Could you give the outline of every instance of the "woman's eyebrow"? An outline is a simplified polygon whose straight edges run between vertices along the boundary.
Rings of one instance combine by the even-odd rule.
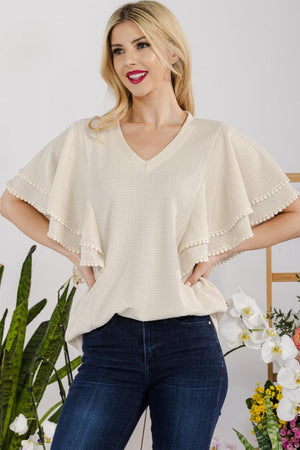
[[[145,38],[145,36],[142,36],[142,37],[135,39],[130,43],[133,43],[139,41],[141,39]],[[111,47],[120,46],[122,46],[122,44],[112,44]]]

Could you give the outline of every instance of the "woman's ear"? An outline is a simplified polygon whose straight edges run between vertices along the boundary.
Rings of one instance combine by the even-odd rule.
[[[175,55],[172,55],[171,62],[172,65],[175,64],[178,60],[179,59],[177,55],[173,54]]]

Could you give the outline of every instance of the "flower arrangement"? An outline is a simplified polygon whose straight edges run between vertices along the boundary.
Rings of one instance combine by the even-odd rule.
[[[282,387],[279,385],[275,386],[271,380],[267,380],[264,386],[261,386],[260,383],[257,383],[257,387],[255,389],[255,393],[252,397],[247,399],[246,402],[249,412],[251,416],[250,418],[251,422],[255,422],[258,428],[261,429],[262,427],[262,422],[266,414],[266,396],[270,396],[270,401],[272,412],[277,415],[277,410],[278,404],[282,396]],[[286,422],[279,419],[279,424],[285,424]],[[252,429],[252,435],[254,432]]]
[[[275,309],[270,314],[263,314],[253,298],[246,295],[240,287],[238,292],[227,302],[228,308],[224,315],[220,324],[220,332],[227,340],[230,350],[224,356],[239,348],[245,347],[256,350],[260,350],[260,357],[265,363],[276,362],[281,366],[277,376],[277,387],[268,379],[263,387],[258,384],[253,397],[246,400],[251,416],[251,420],[257,440],[261,448],[267,449],[288,448],[300,448],[298,435],[300,430],[298,430],[300,407],[300,329],[299,312],[295,314],[291,310],[286,314]],[[241,433],[234,429],[246,449],[254,449]],[[269,327],[267,319],[273,319],[273,327]]]
[[[268,379],[263,387],[260,383],[256,383],[255,393],[252,397],[247,399],[246,403],[249,410],[251,422],[255,428],[250,433],[255,434],[260,430],[260,434],[264,434],[264,422],[267,414],[266,399],[269,396],[270,402],[271,410],[275,418],[279,432],[282,448],[289,450],[297,448],[300,448],[300,416],[296,415],[294,419],[290,421],[285,421],[278,418],[277,414],[277,410],[279,402],[282,398],[282,387],[278,384],[277,386]]]
[[[247,399],[246,402],[251,416],[250,421],[256,423],[258,429],[262,430],[262,423],[266,413],[266,404],[265,399],[267,395],[270,397],[272,411],[277,417],[277,410],[278,404],[282,397],[282,388],[279,384],[276,386],[269,380],[267,380],[263,388],[258,382],[255,389],[255,393],[252,397]],[[284,421],[278,418],[278,428],[280,433],[283,449],[289,449],[300,448],[300,416],[296,415],[294,419],[290,421]],[[250,430],[253,435],[255,430]]]

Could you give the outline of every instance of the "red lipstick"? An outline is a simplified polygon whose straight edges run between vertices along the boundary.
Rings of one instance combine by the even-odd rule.
[[[147,71],[135,70],[136,71],[127,72],[127,77],[132,84],[136,84],[141,82],[146,76],[148,72]],[[136,75],[135,77],[131,77],[132,75]],[[142,74],[140,77],[139,74]]]

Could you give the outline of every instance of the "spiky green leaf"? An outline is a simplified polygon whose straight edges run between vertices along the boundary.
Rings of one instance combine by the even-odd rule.
[[[255,450],[255,449],[249,442],[240,432],[233,428],[232,428],[236,433],[240,441],[241,441],[244,446],[246,450]]]

